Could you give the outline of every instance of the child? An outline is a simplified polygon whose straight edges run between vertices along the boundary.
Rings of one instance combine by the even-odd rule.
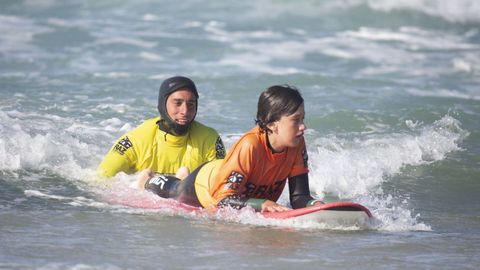
[[[271,86],[259,96],[256,122],[257,126],[246,133],[237,141],[227,155],[224,160],[217,160],[206,163],[195,170],[182,181],[172,176],[157,175],[149,179],[143,179],[145,188],[165,198],[174,198],[184,203],[205,208],[229,206],[238,209],[247,206],[252,207],[258,211],[268,212],[284,211],[290,209],[276,203],[282,192],[288,179],[290,201],[292,208],[300,208],[323,202],[311,198],[309,187],[307,154],[304,137],[305,126],[304,121],[305,114],[303,98],[297,89],[289,86]]]

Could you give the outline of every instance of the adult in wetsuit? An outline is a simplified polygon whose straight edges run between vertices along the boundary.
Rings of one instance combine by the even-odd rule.
[[[185,168],[189,171],[196,168],[205,162],[225,158],[225,149],[223,143],[217,131],[194,120],[197,112],[198,94],[195,84],[191,79],[180,76],[176,76],[166,79],[160,86],[157,106],[160,116],[146,120],[139,126],[123,135],[117,140],[98,167],[97,172],[102,177],[113,177],[119,172],[131,174],[141,171],[150,176],[154,173],[173,175],[181,168]]]
[[[197,169],[183,181],[178,181],[175,177],[155,176],[146,181],[145,188],[165,198],[173,198],[188,204],[207,208],[228,206],[238,209],[246,206],[250,206],[259,211],[284,211],[289,209],[276,203],[288,180],[291,206],[296,209],[323,202],[314,199],[310,194],[308,172],[308,157],[303,135],[306,128],[304,122],[305,113],[303,99],[297,89],[287,86],[272,86],[262,93],[259,98],[256,123],[258,125],[246,133],[236,142],[224,160],[210,162]]]

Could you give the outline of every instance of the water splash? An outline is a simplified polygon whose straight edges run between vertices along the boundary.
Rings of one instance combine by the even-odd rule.
[[[61,120],[68,123],[69,119],[58,118],[50,119],[47,117],[38,120],[30,119],[18,122],[24,115],[19,112],[12,112],[6,113],[0,110],[0,117],[1,121],[0,128],[0,170],[7,170],[11,171],[24,169],[36,171],[47,170],[70,179],[85,179],[91,177],[92,173],[98,154],[101,150],[90,137],[92,132],[96,129],[88,129],[83,133],[77,133],[76,123],[69,123],[66,128],[62,129],[58,122]],[[69,128],[73,128],[73,132],[69,132]]]
[[[405,124],[411,129],[411,133],[374,134],[362,139],[348,140],[334,136],[316,139],[313,144],[316,151],[311,151],[310,155],[311,169],[311,187],[321,198],[327,195],[344,199],[353,199],[373,209],[380,222],[380,227],[387,230],[408,229],[427,229],[428,226],[416,222],[417,216],[413,216],[408,206],[395,204],[390,195],[383,192],[381,184],[388,181],[393,176],[400,174],[403,168],[408,165],[417,166],[445,159],[448,153],[461,150],[459,144],[470,134],[461,128],[461,123],[451,116],[447,115],[430,125],[424,125],[420,123],[407,120]]]

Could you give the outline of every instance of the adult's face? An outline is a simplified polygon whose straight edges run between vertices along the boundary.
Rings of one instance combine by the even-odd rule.
[[[168,114],[172,121],[180,125],[188,125],[195,117],[197,110],[197,99],[194,94],[190,91],[185,89],[180,90],[176,91],[169,95],[166,102],[166,109]]]

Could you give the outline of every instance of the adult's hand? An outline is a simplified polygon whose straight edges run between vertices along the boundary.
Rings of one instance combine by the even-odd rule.
[[[145,185],[145,184],[150,178],[154,176],[154,172],[150,169],[145,169],[138,173],[137,180],[135,186],[140,189],[144,189]]]

